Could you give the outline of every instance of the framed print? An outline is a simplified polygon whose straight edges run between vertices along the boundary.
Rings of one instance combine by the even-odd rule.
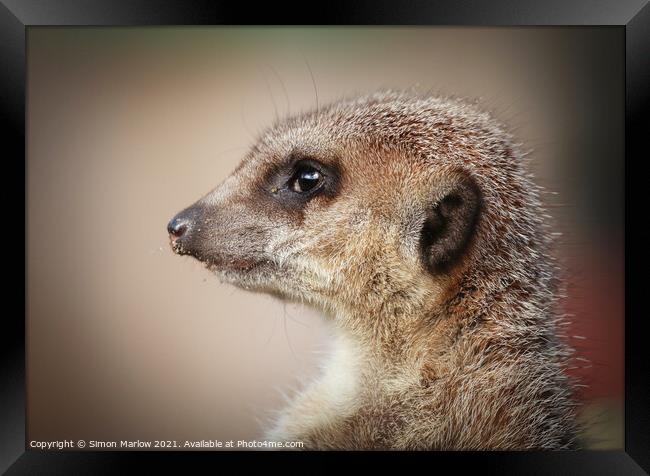
[[[246,12],[225,3],[75,3],[5,2],[2,11],[2,101],[12,164],[24,159],[24,282],[24,314],[8,313],[3,361],[3,469],[12,474],[118,471],[194,458],[326,459],[343,451],[346,458],[423,458],[517,474],[532,468],[541,473],[642,474],[648,471],[647,368],[644,345],[641,275],[647,262],[643,230],[632,230],[644,213],[644,139],[647,134],[649,8],[646,1],[578,2],[542,6],[527,2],[396,4],[385,2],[340,6],[317,20]],[[20,220],[8,206],[7,230]]]

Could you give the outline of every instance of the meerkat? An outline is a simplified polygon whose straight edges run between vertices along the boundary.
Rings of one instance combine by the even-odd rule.
[[[167,226],[174,252],[194,256],[226,283],[315,306],[334,327],[334,348],[321,376],[295,397],[265,436],[272,441],[301,441],[307,449],[564,449],[577,447],[573,383],[564,370],[571,351],[560,335],[562,316],[558,309],[558,267],[551,253],[552,238],[540,194],[511,135],[488,113],[462,99],[419,96],[403,92],[387,91],[340,101],[275,123],[259,139],[232,174],[222,184],[173,218]]]

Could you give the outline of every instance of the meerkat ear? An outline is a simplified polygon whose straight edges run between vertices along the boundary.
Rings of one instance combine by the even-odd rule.
[[[459,260],[466,248],[473,234],[480,208],[480,195],[478,187],[470,177],[463,177],[456,182],[441,200],[437,201],[428,211],[426,219],[422,229],[420,243],[425,264],[430,271],[436,274],[447,271]]]

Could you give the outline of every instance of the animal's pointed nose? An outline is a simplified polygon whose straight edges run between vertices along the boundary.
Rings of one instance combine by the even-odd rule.
[[[176,254],[183,255],[190,255],[200,259],[204,255],[206,247],[206,233],[205,208],[203,204],[199,202],[181,211],[172,218],[167,225],[167,230],[169,234],[171,248]]]
[[[197,230],[197,224],[199,226],[202,214],[200,206],[193,205],[180,212],[171,219],[167,225],[167,229],[171,242],[174,247],[175,251],[183,250],[188,251],[193,240],[193,236]]]
[[[179,238],[185,234],[189,227],[189,218],[181,213],[170,220],[167,226],[167,230],[170,236],[170,238],[175,239]]]

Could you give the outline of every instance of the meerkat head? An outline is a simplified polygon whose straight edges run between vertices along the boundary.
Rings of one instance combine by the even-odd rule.
[[[508,138],[486,114],[465,103],[451,99],[421,98],[402,93],[386,92],[340,102],[278,123],[266,131],[232,174],[215,189],[174,217],[167,226],[174,252],[196,257],[225,282],[292,300],[308,302],[326,310],[354,312],[362,309],[366,315],[413,315],[408,311],[442,302],[449,290],[482,260],[491,259],[496,264],[513,243],[493,238],[522,235],[524,240],[532,238],[525,228],[516,229],[526,198],[523,186],[510,184],[509,175],[518,177],[518,165]],[[499,210],[508,201],[507,214]]]

